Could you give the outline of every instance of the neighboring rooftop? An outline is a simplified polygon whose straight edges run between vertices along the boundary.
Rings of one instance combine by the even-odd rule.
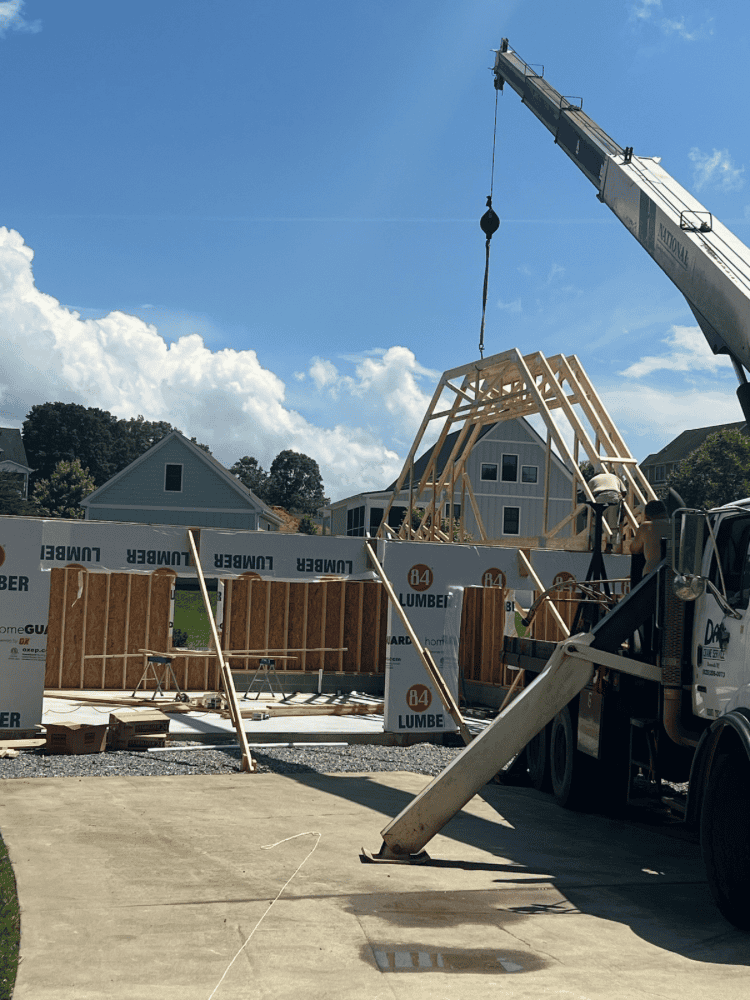
[[[745,420],[737,422],[690,429],[682,432],[658,452],[650,454],[640,464],[650,483],[656,485],[664,483],[676,466],[704,443],[708,436],[714,433],[725,430],[736,430],[747,435],[750,431]]]

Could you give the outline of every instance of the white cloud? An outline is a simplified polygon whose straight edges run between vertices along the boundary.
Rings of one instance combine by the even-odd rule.
[[[169,344],[154,325],[117,311],[98,319],[86,319],[35,288],[31,266],[33,253],[17,232],[0,227],[0,413],[18,425],[32,405],[47,401],[75,402],[105,409],[122,418],[142,414],[148,419],[168,421],[207,444],[219,460],[228,465],[244,454],[254,454],[265,467],[279,451],[288,447],[308,454],[319,463],[327,492],[333,500],[362,489],[380,489],[397,476],[402,463],[394,449],[384,442],[380,423],[373,420],[370,429],[359,419],[329,427],[318,426],[287,404],[284,381],[261,365],[254,350],[210,350],[198,334],[186,334]],[[413,435],[429,399],[416,384],[420,377],[436,378],[405,348],[395,347],[358,363],[356,379],[338,379],[357,402],[356,416],[387,410],[396,426]],[[332,363],[317,358],[312,366],[323,389],[336,385],[337,369]]]
[[[21,12],[24,6],[24,0],[3,0],[0,4],[0,38],[5,37],[6,33],[13,30],[31,33],[41,32],[41,20],[30,22],[24,19]]]
[[[642,23],[649,22],[657,27],[666,35],[676,36],[684,41],[693,41],[710,36],[713,32],[711,17],[698,27],[689,28],[684,17],[657,16],[662,12],[662,0],[639,0],[631,9],[629,20]]]
[[[698,29],[691,31],[687,29],[684,18],[677,19],[663,18],[660,23],[665,33],[670,34],[675,34],[682,39],[686,41],[693,41],[698,39],[702,34],[702,30]]]
[[[627,439],[633,451],[632,437],[637,435],[651,438],[654,443],[648,450],[655,451],[686,429],[735,422],[741,418],[741,413],[735,394],[710,387],[688,388],[675,391],[635,384],[624,383],[620,386],[605,388],[599,387],[598,392],[609,414],[620,428],[627,428]]]
[[[309,373],[319,390],[330,384],[335,382],[339,373],[335,365],[329,361],[315,357],[312,362]]]
[[[546,282],[547,284],[551,284],[555,279],[564,275],[566,270],[565,267],[559,265],[553,262],[547,277]]]
[[[387,431],[392,440],[400,447],[409,446],[421,422],[440,374],[421,365],[411,350],[400,346],[368,352],[364,355],[341,358],[354,366],[354,375],[344,374],[329,360],[313,358],[308,374],[322,397],[336,401],[337,412],[349,414],[356,425],[377,426]],[[429,382],[429,392],[423,391],[420,382]]]
[[[731,368],[731,362],[728,356],[713,354],[699,326],[689,327],[676,325],[671,327],[670,334],[661,341],[669,347],[669,352],[660,355],[644,356],[620,373],[625,377],[639,379],[658,370],[665,370],[685,372],[706,371],[716,372],[720,368]]]
[[[631,8],[631,18],[638,20],[646,20],[650,19],[654,11],[661,8],[661,0],[639,0],[639,2]]]
[[[497,308],[512,313],[522,313],[522,301],[520,297],[510,302],[504,302],[501,300],[497,300]]]
[[[694,165],[694,181],[697,191],[707,185],[714,185],[727,192],[740,190],[744,184],[743,172],[745,168],[735,166],[727,150],[713,150],[711,154],[705,153],[694,146],[688,155]]]

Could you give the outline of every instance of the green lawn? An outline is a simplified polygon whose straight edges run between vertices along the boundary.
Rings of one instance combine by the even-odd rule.
[[[210,626],[201,594],[193,591],[177,591],[175,597],[174,620],[174,629],[180,629],[188,634],[187,647],[191,649],[204,649],[210,647]],[[214,613],[216,612],[217,594],[211,591],[209,598]]]
[[[4,844],[0,838],[0,1000],[10,1000],[15,983],[18,960],[20,933],[20,915],[14,875]]]

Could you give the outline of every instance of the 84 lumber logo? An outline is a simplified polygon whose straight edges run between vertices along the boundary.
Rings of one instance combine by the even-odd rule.
[[[398,729],[442,729],[445,725],[443,713],[426,713],[432,702],[432,692],[426,685],[418,683],[411,686],[406,693],[406,701],[411,713],[402,715],[398,715]]]

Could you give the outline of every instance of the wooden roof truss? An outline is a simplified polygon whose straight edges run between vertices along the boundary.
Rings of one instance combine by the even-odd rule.
[[[450,542],[455,540],[523,547],[547,547],[582,550],[590,548],[590,527],[579,527],[579,514],[589,509],[577,498],[594,499],[578,465],[588,459],[597,470],[616,473],[626,486],[620,542],[628,540],[637,527],[635,510],[656,496],[575,355],[546,357],[540,351],[524,356],[516,348],[445,372],[439,382],[385,510],[379,537]],[[515,537],[488,538],[467,471],[467,460],[484,427],[501,421],[540,416],[547,431],[544,482],[544,527],[542,536],[527,539]],[[572,474],[571,511],[560,523],[549,524],[550,473],[553,461],[562,461]],[[415,457],[425,437],[443,421],[422,476],[415,482],[413,472]],[[456,503],[461,496],[461,513],[457,531],[446,530],[441,515],[445,502]],[[402,506],[408,490],[408,513],[398,531],[386,523],[393,504]],[[468,501],[481,537],[468,538],[464,524]],[[439,457],[449,435],[458,432],[446,462],[439,468]],[[412,513],[417,506],[424,511],[420,524],[413,528]],[[605,522],[605,537],[613,534]]]

